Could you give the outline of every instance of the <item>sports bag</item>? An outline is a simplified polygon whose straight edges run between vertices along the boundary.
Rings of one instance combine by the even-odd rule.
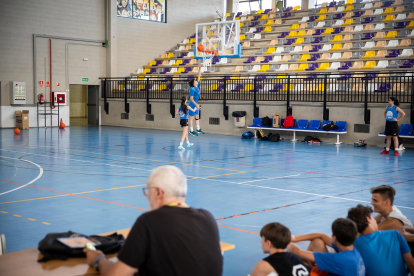
[[[338,130],[338,126],[336,125],[332,122],[330,122],[330,123],[323,125],[322,129],[325,131],[327,131]]]
[[[241,137],[243,139],[250,139],[254,137],[254,133],[251,131],[246,131],[248,132],[244,132]]]
[[[97,241],[101,244],[95,246],[97,250],[101,250],[103,253],[107,254],[118,253],[124,243],[125,239],[122,234],[121,236],[116,233],[108,236],[98,236],[96,235],[88,236],[70,231],[67,232],[59,233],[53,233],[47,234],[45,238],[39,242],[38,249],[44,256],[41,260],[38,260],[38,262],[46,262],[50,260],[56,259],[65,260],[72,257],[83,257],[87,256],[83,252],[83,248],[71,248],[58,241],[57,238],[84,237]]]
[[[273,134],[271,132],[268,136],[268,140],[271,142],[279,142],[280,140],[280,135],[277,133]]]
[[[284,128],[290,128],[294,127],[294,117],[293,119],[292,115],[288,115],[285,119],[283,125]]]
[[[261,126],[267,127],[271,127],[272,125],[272,120],[269,120],[271,119],[267,116],[265,117],[263,117],[262,120]]]

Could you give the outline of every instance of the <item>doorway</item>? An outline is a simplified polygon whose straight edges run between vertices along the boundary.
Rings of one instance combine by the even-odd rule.
[[[70,85],[69,99],[70,113],[70,126],[95,126],[99,125],[99,86],[95,85]]]

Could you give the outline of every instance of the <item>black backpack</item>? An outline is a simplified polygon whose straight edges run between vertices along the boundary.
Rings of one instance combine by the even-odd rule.
[[[267,127],[271,127],[272,125],[272,120],[267,116],[265,117],[263,117],[262,120],[261,126]]]
[[[324,125],[323,125],[322,129],[325,131],[338,130],[338,126],[336,125],[332,122],[329,123]]]
[[[280,135],[277,133],[273,134],[271,132],[268,136],[268,140],[271,142],[279,142],[280,140]]]
[[[58,241],[57,238],[74,237],[83,237],[90,238],[97,241],[101,244],[95,245],[96,249],[101,251],[106,254],[118,253],[124,243],[125,239],[122,235],[118,235],[117,233],[107,236],[88,236],[70,231],[62,233],[53,233],[47,234],[45,238],[39,242],[38,249],[44,256],[41,260],[38,260],[38,262],[46,262],[50,260],[56,259],[65,260],[72,257],[83,257],[87,256],[83,252],[83,248],[71,248]]]

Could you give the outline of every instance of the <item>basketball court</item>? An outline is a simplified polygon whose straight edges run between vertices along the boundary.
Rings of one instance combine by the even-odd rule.
[[[72,127],[61,130],[48,128],[31,129],[15,137],[12,129],[0,129],[1,142],[0,231],[6,235],[7,252],[11,252],[36,247],[38,242],[48,233],[70,230],[88,235],[110,232],[131,227],[138,216],[150,209],[148,203],[142,192],[151,170],[160,165],[174,165],[182,169],[188,177],[188,190],[187,202],[191,207],[208,209],[218,221],[221,241],[235,245],[235,249],[224,252],[224,275],[244,275],[250,273],[255,263],[265,256],[261,251],[259,231],[268,222],[279,222],[289,227],[293,234],[316,232],[330,233],[330,225],[337,217],[346,217],[348,209],[359,204],[370,204],[370,187],[386,184],[392,185],[397,190],[395,204],[410,220],[414,220],[413,162],[414,154],[411,150],[406,150],[397,157],[380,155],[381,147],[355,148],[349,145],[293,143],[289,141],[276,143],[248,140],[233,136],[207,134],[189,138],[196,145],[184,151],[176,149],[182,134],[178,131],[166,131],[103,126],[99,127]]]

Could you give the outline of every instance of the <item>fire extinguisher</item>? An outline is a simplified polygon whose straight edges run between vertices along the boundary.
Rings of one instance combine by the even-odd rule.
[[[42,93],[38,95],[38,99],[39,103],[43,103],[44,101],[44,97]]]

